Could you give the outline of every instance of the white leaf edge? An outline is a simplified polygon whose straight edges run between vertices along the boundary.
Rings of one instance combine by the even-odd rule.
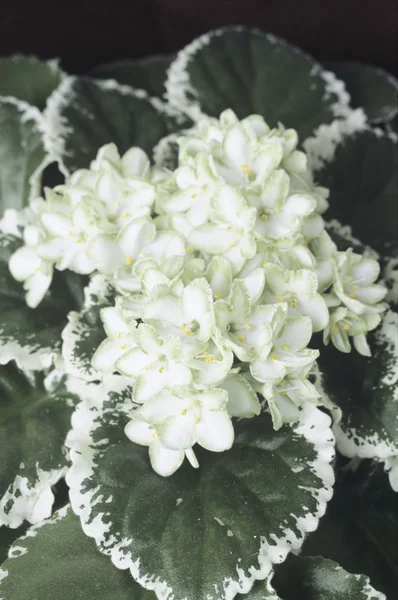
[[[123,392],[132,382],[126,378],[114,375],[106,377],[101,384],[95,385],[72,379],[70,391],[85,399],[77,407],[72,417],[72,428],[67,437],[66,444],[70,449],[70,457],[72,465],[66,476],[66,481],[70,489],[70,499],[73,510],[79,516],[85,534],[95,539],[97,546],[102,553],[110,555],[113,564],[120,569],[129,569],[133,577],[142,587],[155,592],[159,600],[170,600],[174,598],[173,591],[166,582],[150,574],[145,574],[140,571],[139,559],[133,562],[130,555],[123,554],[123,548],[129,540],[125,539],[111,547],[101,548],[105,533],[109,530],[110,525],[102,521],[100,513],[89,523],[93,491],[82,492],[82,482],[94,474],[96,454],[102,448],[101,444],[93,442],[92,435],[97,426],[95,421],[101,413],[103,404],[111,390],[118,393]],[[334,473],[331,463],[335,455],[335,439],[330,426],[331,418],[314,406],[308,405],[303,408],[300,422],[294,427],[295,433],[303,437],[314,446],[317,457],[309,467],[322,481],[319,488],[309,490],[317,502],[317,509],[314,515],[309,513],[302,517],[297,517],[296,525],[300,533],[299,537],[289,529],[284,531],[284,537],[278,538],[276,534],[271,534],[269,542],[262,536],[258,558],[260,569],[252,567],[249,576],[237,565],[237,580],[228,579],[223,581],[225,600],[232,600],[239,593],[248,593],[256,580],[262,580],[269,576],[272,571],[273,565],[284,561],[290,550],[298,550],[304,541],[306,534],[315,530],[326,509],[327,502],[331,499],[333,493]],[[132,403],[128,402],[127,410],[131,408]]]
[[[27,539],[36,537],[39,530],[43,527],[50,524],[54,524],[63,520],[67,515],[69,509],[70,511],[70,504],[68,504],[58,510],[49,518],[44,519],[39,523],[34,524],[27,530],[25,534],[16,539],[11,545],[9,549],[6,561],[17,559],[26,554],[28,550],[23,543]],[[1,582],[9,575],[8,571],[5,567],[5,561],[1,567],[0,565],[0,589],[1,587]],[[6,600],[1,597],[0,600]]]
[[[379,435],[375,432],[367,436],[359,433],[355,427],[344,427],[341,422],[335,422],[333,426],[333,430],[336,437],[337,448],[343,455],[350,458],[358,457],[362,459],[373,459],[384,464],[384,468],[388,473],[391,486],[394,491],[398,493],[398,436],[396,444],[387,440],[381,439]],[[398,402],[398,313],[389,310],[385,315],[380,326],[376,332],[376,340],[380,343],[388,343],[388,349],[395,358],[391,369],[384,378],[386,383],[393,391],[392,402]]]
[[[342,570],[346,573],[345,578],[353,578],[357,581],[363,580],[363,586],[361,592],[362,600],[387,600],[385,594],[375,589],[370,583],[369,577],[364,574],[356,574],[346,570],[346,569],[337,562],[331,559],[320,556],[303,556],[302,561],[311,561],[321,559],[326,563],[331,563],[330,566],[334,565],[334,570],[337,572]],[[274,598],[264,597],[264,600],[283,600],[276,595]],[[272,580],[269,586],[271,591],[275,591],[272,587]]]
[[[39,523],[51,515],[54,498],[52,487],[61,479],[66,475],[68,469],[67,465],[47,471],[42,470],[37,462],[36,465],[36,479],[32,482],[26,476],[17,475],[3,496],[0,500],[0,526],[5,525],[13,529],[19,527],[26,519],[30,524],[35,524]],[[59,379],[63,377],[63,373],[54,369],[44,380],[44,386],[46,390],[50,391],[53,386],[56,386]],[[5,507],[10,500],[14,503],[10,511],[5,511]],[[68,451],[65,445],[63,449],[66,460],[68,457]],[[23,469],[24,466],[22,462],[19,468]]]
[[[16,107],[21,117],[21,123],[25,123],[31,121],[36,125],[37,131],[42,137],[44,151],[46,150],[43,139],[44,121],[43,113],[36,107],[22,100],[20,100],[12,96],[0,96],[0,104],[9,104]],[[43,160],[29,178],[30,190],[28,198],[28,204],[30,202],[40,195],[41,179],[43,171],[52,161],[45,153]]]
[[[74,99],[76,95],[73,87],[75,83],[80,78],[75,76],[67,76],[48,98],[46,108],[43,114],[43,137],[44,147],[50,157],[57,162],[62,173],[67,177],[70,173],[63,160],[68,153],[66,151],[66,141],[70,134],[73,130],[62,113],[62,109],[70,104]],[[160,113],[176,119],[176,113],[164,102],[158,98],[149,96],[144,90],[133,88],[127,85],[119,84],[114,79],[102,80],[87,77],[91,84],[100,91],[115,91],[125,96],[146,100]]]
[[[102,375],[90,365],[88,370],[81,364],[74,353],[76,342],[80,341],[82,333],[87,327],[81,320],[82,314],[99,303],[92,298],[97,295],[100,305],[102,300],[106,303],[106,297],[111,289],[111,283],[108,278],[100,274],[96,274],[90,279],[89,283],[84,290],[84,303],[80,312],[72,311],[68,314],[68,323],[63,330],[61,335],[62,339],[62,356],[64,363],[65,372],[70,375],[80,378],[86,381],[93,381],[102,379]],[[104,330],[103,335],[105,340],[106,335]]]
[[[366,115],[362,108],[353,109],[348,108],[344,117],[340,119],[336,119],[329,124],[322,124],[314,131],[313,135],[303,141],[303,146],[308,158],[308,166],[315,173],[320,170],[333,161],[336,152],[339,146],[343,145],[348,139],[358,133],[366,131],[378,138],[386,138],[397,144],[398,136],[394,133],[389,133],[379,128],[370,126],[368,123]]]
[[[226,26],[203,34],[179,51],[176,58],[169,67],[165,84],[166,90],[166,98],[175,111],[188,115],[194,121],[198,121],[206,116],[201,109],[199,101],[195,99],[196,93],[194,88],[191,84],[187,67],[197,52],[210,43],[213,37],[221,36],[226,32],[234,31],[239,32],[248,29],[243,26]],[[346,90],[344,82],[337,79],[334,73],[325,70],[311,57],[293,45],[274,35],[255,28],[249,28],[253,33],[265,37],[271,43],[289,47],[295,53],[303,56],[310,60],[313,64],[311,75],[319,75],[326,82],[325,99],[329,98],[332,94],[336,96],[336,102],[330,106],[335,117],[346,117],[351,111],[349,106],[350,96]]]

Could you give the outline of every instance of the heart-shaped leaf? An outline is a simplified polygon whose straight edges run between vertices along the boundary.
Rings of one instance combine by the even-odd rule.
[[[57,273],[50,292],[46,296],[37,309],[30,309],[26,304],[22,285],[14,280],[9,271],[8,262],[11,255],[19,246],[21,242],[18,238],[0,234],[0,364],[5,364],[14,359],[21,368],[31,370],[41,369],[49,367],[56,356],[60,354],[61,346],[61,333],[66,323],[66,317],[71,307],[80,307],[82,290],[86,278],[70,273]]]
[[[329,123],[336,117],[347,113],[349,97],[345,92],[343,84],[335,79],[332,73],[325,73],[319,65],[301,51],[272,35],[256,30],[239,27],[229,27],[208,33],[195,40],[180,52],[168,71],[166,86],[168,99],[175,108],[197,121],[203,114],[217,117],[227,108],[232,108],[241,119],[253,113],[261,114],[271,126],[277,125],[278,121],[297,130],[301,139],[308,138],[321,123]]]
[[[369,359],[353,352],[347,355],[340,353],[332,347],[325,348],[320,355],[320,365],[324,375],[324,384],[326,391],[342,411],[342,420],[334,425],[338,449],[346,456],[377,459],[384,462],[389,474],[392,487],[398,492],[398,318],[398,314],[390,310],[384,316],[381,327],[377,329],[371,342],[373,356]]]
[[[9,552],[9,557],[0,568],[0,597],[4,600],[89,600],[94,598],[98,600],[157,600],[153,593],[144,590],[134,582],[128,574],[117,569],[103,556],[96,550],[94,542],[84,535],[79,520],[69,507],[62,508],[50,519],[30,528],[25,536],[18,539],[12,546]]]
[[[15,55],[13,56],[0,58],[0,96],[11,96],[37,107],[41,110],[45,107],[46,101],[48,97],[58,86],[61,82],[64,76],[56,61],[42,61],[32,56],[27,56]]]
[[[360,63],[350,62],[341,62],[336,61],[326,63],[325,67],[335,73],[340,80],[344,81],[347,90],[351,97],[351,102],[353,107],[362,107],[371,123],[383,123],[392,120],[398,112],[397,96],[398,88],[398,82],[393,76],[381,69]]]
[[[397,141],[388,136],[368,129],[343,138],[341,144],[336,149],[333,160],[316,173],[317,181],[330,189],[330,214],[341,222],[350,224],[353,234],[364,243],[373,247],[382,254],[394,255],[398,248],[398,214],[397,191],[398,187],[397,164]]]
[[[93,354],[105,337],[104,327],[100,315],[101,309],[114,303],[115,291],[103,275],[95,275],[85,289],[85,301],[81,312],[71,312],[68,316],[69,323],[62,332],[62,354],[64,359],[66,372],[89,381],[101,378],[91,364]]]
[[[355,471],[346,469],[340,475],[336,483],[333,497],[328,506],[325,516],[321,519],[318,529],[308,537],[302,549],[301,555],[313,556],[322,555],[337,562],[352,573],[364,573],[368,575],[373,586],[386,594],[388,598],[394,598],[396,589],[398,566],[398,496],[391,488],[381,465],[377,465],[368,461],[362,461]]]
[[[127,60],[119,61],[97,66],[91,73],[93,77],[103,79],[115,79],[119,84],[128,85],[137,89],[144,89],[150,96],[163,97],[166,91],[165,84],[167,76],[167,71],[174,57],[167,55],[158,55],[142,60]]]
[[[142,90],[134,90],[130,87],[121,85],[112,80],[101,81],[88,78],[69,77],[65,79],[61,85],[48,100],[48,105],[45,115],[45,144],[50,154],[59,160],[65,171],[72,171],[79,168],[87,168],[101,146],[111,142],[115,143],[122,154],[133,146],[139,146],[149,154],[160,139],[178,128],[176,119],[166,105],[159,100],[151,98]]]
[[[22,101],[10,97],[0,98],[0,128],[1,132],[0,141],[0,218],[5,209],[13,208],[18,210],[27,205],[30,198],[38,193],[39,187],[39,173],[45,157],[41,129],[42,117],[38,109]]]
[[[329,463],[334,455],[333,440],[327,415],[312,406],[303,411],[300,423],[294,428],[286,427],[275,433],[269,414],[236,423],[236,439],[232,450],[219,454],[198,450],[199,470],[185,465],[170,478],[162,478],[151,469],[147,449],[130,443],[123,432],[132,409],[131,389],[121,376],[106,377],[102,385],[86,384],[85,399],[78,407],[72,419],[73,428],[67,439],[73,465],[67,476],[73,510],[80,515],[85,533],[95,538],[100,551],[111,556],[118,568],[130,568],[133,577],[146,588],[155,590],[159,597],[171,597],[175,600],[216,600],[231,599],[237,594],[249,591],[255,578],[264,578],[271,572],[272,564],[284,560],[289,550],[300,546],[306,531],[315,529],[330,497],[333,471]]]
[[[385,596],[375,590],[370,584],[367,576],[350,574],[332,560],[326,559],[321,556],[313,557],[299,557],[291,555],[285,563],[277,568],[275,576],[272,582],[281,599],[288,600],[386,600]]]
[[[44,380],[42,374],[34,374],[17,369],[13,364],[0,368],[0,524],[6,524],[13,528],[18,527],[25,519],[32,523],[36,523],[50,515],[54,498],[51,488],[64,474],[68,463],[65,454],[64,441],[70,426],[70,418],[78,397],[67,389],[66,384],[53,375]]]

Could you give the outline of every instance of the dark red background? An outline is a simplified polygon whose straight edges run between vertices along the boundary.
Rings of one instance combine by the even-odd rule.
[[[21,0],[3,0],[0,16],[0,56],[16,52],[40,55],[45,58],[59,56],[65,69],[74,72],[81,72],[101,62],[126,57],[138,57],[177,50],[196,36],[212,28],[228,24],[245,24],[259,27],[285,38],[311,53],[318,59],[336,59],[357,60],[383,67],[397,74],[398,11],[394,0],[246,0],[113,0],[105,2],[98,0]]]

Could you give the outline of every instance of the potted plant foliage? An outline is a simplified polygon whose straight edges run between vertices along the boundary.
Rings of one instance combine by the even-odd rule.
[[[66,75],[57,64],[19,55],[0,60],[0,545],[1,551],[0,598],[4,600],[241,600],[381,600],[393,589],[397,571],[398,491],[398,297],[396,81],[383,71],[353,63],[320,64],[283,40],[257,30],[229,27],[201,36],[175,55],[109,64],[81,77]]]

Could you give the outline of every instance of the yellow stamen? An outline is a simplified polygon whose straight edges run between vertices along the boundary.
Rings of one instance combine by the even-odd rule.
[[[291,306],[293,309],[296,308],[297,304],[297,301],[296,300],[292,300],[291,305]]]
[[[251,330],[252,328],[252,324],[249,322],[247,322],[246,325],[247,329]]]
[[[344,322],[343,327],[345,330],[349,330],[351,326],[349,323],[345,323]]]
[[[82,240],[78,239],[78,241],[77,239],[75,243],[77,244],[80,244]]]
[[[266,260],[263,261],[263,266],[267,265],[268,263],[268,261]]]
[[[155,431],[152,435],[152,438],[155,439],[157,438],[157,434]]]
[[[229,247],[232,248],[236,246],[236,244],[237,243],[233,242],[229,244]]]
[[[353,284],[352,289],[356,291],[357,289],[358,291],[359,287],[358,285],[354,285]]]
[[[275,355],[271,355],[270,357],[272,361],[273,359],[273,361],[277,360],[277,357]]]
[[[185,416],[187,413],[187,409],[183,409],[180,414],[183,416]]]
[[[123,219],[127,218],[130,214],[129,212],[124,212],[122,216]]]
[[[268,220],[268,215],[264,214],[262,214],[260,218],[261,220],[266,221]]]
[[[282,391],[281,394],[281,395],[286,396],[287,394],[287,392],[286,391]]]
[[[197,194],[192,194],[191,197],[193,199],[197,197]]]
[[[116,339],[120,339],[121,335],[121,333],[116,333],[115,336]]]
[[[184,332],[186,335],[190,335],[192,332],[192,330],[190,329],[185,329]]]
[[[211,356],[207,356],[205,359],[206,364],[207,363],[209,363],[213,362],[213,358]]]
[[[164,369],[164,366],[160,366],[162,367],[159,367],[158,371],[159,373],[163,373]]]
[[[197,425],[200,421],[200,419],[198,416],[195,420],[195,422]]]
[[[286,351],[290,350],[290,348],[289,344],[286,343],[282,345],[282,349]]]
[[[127,257],[126,260],[126,264],[128,265],[132,264],[132,259],[131,257]]]
[[[151,371],[152,370],[152,366],[151,365],[147,365],[149,366],[145,367],[146,372],[147,371]]]
[[[281,209],[278,207],[275,208],[275,213],[280,213]]]
[[[356,294],[352,293],[350,293],[349,296],[351,299],[355,299],[356,298]]]
[[[240,167],[240,168],[243,172],[248,174],[252,173],[253,169],[245,164],[242,164]]]
[[[183,324],[182,325],[181,323],[180,328],[183,332],[185,329],[185,325]]]
[[[241,343],[244,343],[245,341],[245,339],[243,335],[240,335],[239,338],[238,338]]]
[[[280,382],[281,386],[283,383],[284,385],[286,381],[284,380],[286,379],[282,379]]]
[[[187,249],[186,247],[186,252],[189,253],[191,253],[193,251],[193,247],[188,247]]]
[[[227,225],[226,228],[226,230],[231,230],[231,225]]]
[[[336,327],[332,330],[332,334],[335,335],[336,335],[340,332],[339,331],[338,327]]]
[[[280,304],[280,302],[283,302],[283,297],[280,295],[277,296],[277,300]]]
[[[215,296],[217,300],[221,298],[221,293],[218,291],[216,291],[215,294]]]
[[[127,344],[124,344],[120,346],[120,349],[123,350],[127,348]]]
[[[139,254],[140,257],[145,257],[146,255],[146,253],[141,251]]]

